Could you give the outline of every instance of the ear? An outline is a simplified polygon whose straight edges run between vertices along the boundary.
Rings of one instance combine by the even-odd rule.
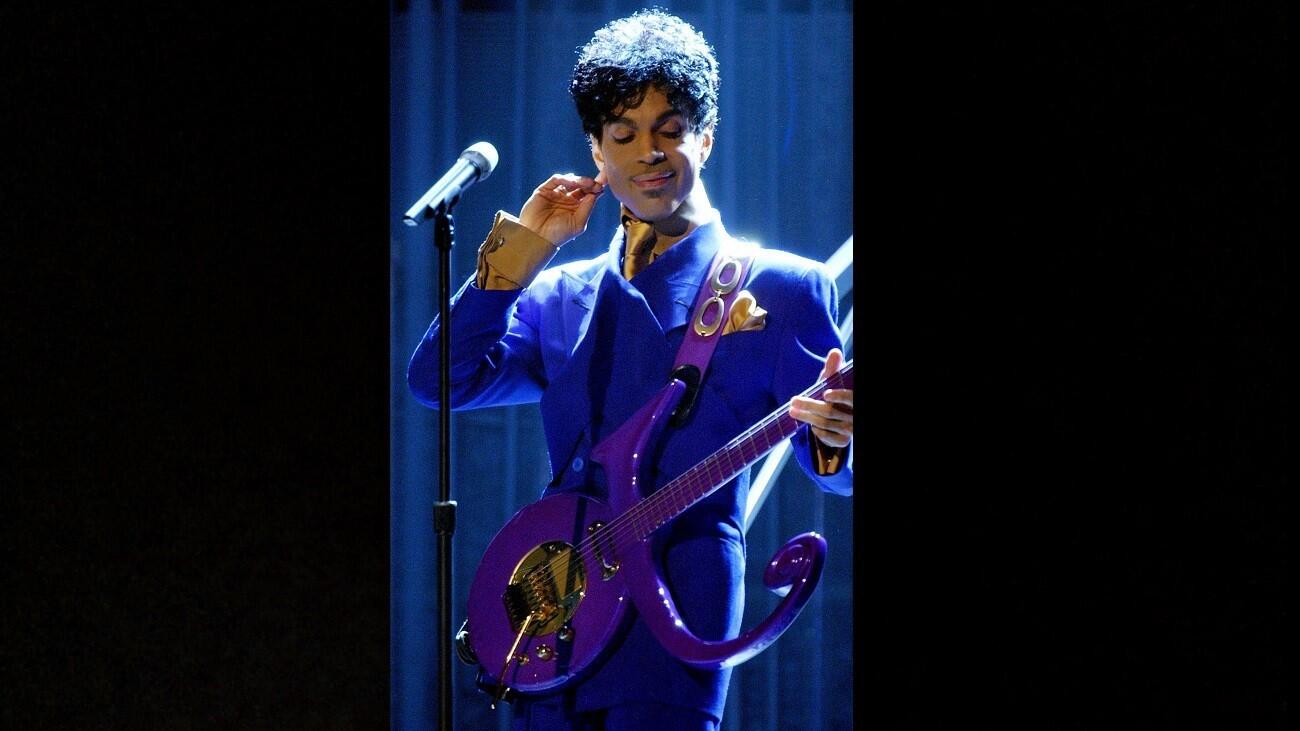
[[[713,142],[713,127],[711,124],[700,133],[700,161],[701,167],[706,162],[711,153]]]
[[[591,148],[592,156],[598,170],[602,172],[604,163],[603,154],[600,149],[599,143],[594,135],[588,135]]]

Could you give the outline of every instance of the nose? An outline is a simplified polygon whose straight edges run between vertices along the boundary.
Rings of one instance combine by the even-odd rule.
[[[640,161],[646,164],[654,164],[659,162],[666,157],[666,153],[660,150],[653,136],[650,136],[649,142],[645,149],[641,150]]]

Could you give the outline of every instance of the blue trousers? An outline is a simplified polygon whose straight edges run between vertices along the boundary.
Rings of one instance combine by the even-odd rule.
[[[515,705],[511,730],[519,731],[718,731],[719,720],[706,713],[697,710],[655,703],[631,703],[587,713],[578,713],[571,710],[562,697],[531,702],[521,701]]]

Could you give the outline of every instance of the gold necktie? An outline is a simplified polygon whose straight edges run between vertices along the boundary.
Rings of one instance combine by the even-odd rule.
[[[646,267],[652,259],[652,253],[656,243],[656,237],[653,224],[641,221],[626,215],[622,218],[625,229],[625,242],[623,270],[625,277],[629,280]]]

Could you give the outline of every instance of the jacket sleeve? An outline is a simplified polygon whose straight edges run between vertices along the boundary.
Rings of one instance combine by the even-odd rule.
[[[540,350],[537,314],[542,287],[535,286],[522,290],[482,290],[474,285],[471,277],[453,298],[450,309],[452,344],[450,350],[451,406],[454,410],[537,402],[546,383]],[[407,378],[411,391],[420,402],[432,408],[439,408],[439,342],[441,323],[436,317],[416,349],[408,365]]]
[[[833,348],[844,348],[838,333],[838,297],[835,285],[820,264],[808,268],[798,280],[794,295],[790,300],[791,316],[786,319],[773,380],[774,395],[778,403],[788,404],[791,398],[815,383],[825,362],[826,354]],[[805,473],[824,491],[849,496],[853,488],[853,442],[849,444],[841,467],[831,475],[817,475],[810,442],[813,438],[807,425],[802,425],[791,438],[791,447],[796,460]]]

